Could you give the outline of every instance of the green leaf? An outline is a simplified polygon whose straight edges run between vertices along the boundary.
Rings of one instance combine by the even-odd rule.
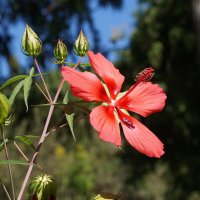
[[[0,86],[0,90],[1,90],[11,84],[15,82],[25,78],[29,76],[27,75],[18,75],[9,79]]]
[[[90,67],[92,65],[89,63],[81,63],[80,66],[83,67]]]
[[[70,62],[65,62],[63,63],[69,66],[74,67],[76,65],[74,63]]]
[[[16,160],[0,160],[0,165],[6,165],[10,164],[15,165],[30,165],[30,163],[24,161]]]
[[[35,69],[36,68],[32,67],[29,73],[29,76],[32,77],[34,75]]]
[[[26,136],[24,135],[22,136],[15,136],[15,140],[16,139],[20,141],[26,145],[32,147],[35,151],[35,148],[32,142],[29,137],[30,136]]]
[[[63,99],[63,104],[68,104],[69,100],[68,97],[69,93],[69,89],[68,89]]]
[[[67,121],[71,132],[74,139],[76,142],[76,138],[74,132],[73,125],[74,117],[75,113],[71,113],[73,114],[65,114],[66,118]]]
[[[28,99],[29,93],[32,83],[32,77],[30,76],[24,79],[24,99],[27,110],[25,111],[28,111]]]
[[[101,193],[96,192],[92,192],[89,194],[87,199],[90,200],[119,200],[124,196],[121,194],[105,193],[101,192]]]
[[[10,105],[12,105],[16,96],[20,90],[24,82],[24,80],[20,81],[14,89],[9,99]]]

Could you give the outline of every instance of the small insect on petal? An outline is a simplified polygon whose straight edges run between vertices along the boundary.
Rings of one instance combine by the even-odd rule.
[[[136,128],[135,127],[132,122],[128,119],[124,117],[122,119],[123,123],[129,128],[132,129]]]
[[[150,81],[152,77],[153,77],[155,72],[153,68],[151,67],[149,67],[143,70],[139,73],[137,75],[135,81],[141,83],[139,82],[144,82],[142,83]]]

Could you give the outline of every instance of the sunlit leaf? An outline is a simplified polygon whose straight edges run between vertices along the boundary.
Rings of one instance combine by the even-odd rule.
[[[69,100],[68,97],[69,93],[69,89],[68,89],[63,99],[63,103],[66,104],[68,104]]]
[[[90,193],[89,194],[87,200],[118,200],[122,199],[123,195],[121,194],[106,193],[102,192],[101,193],[97,192],[92,192]]]
[[[26,145],[30,146],[31,147],[35,150],[35,148],[32,142],[29,137],[30,136],[26,136],[25,135],[21,136],[15,136],[15,140],[16,139],[20,141]]]
[[[28,77],[28,75],[18,75],[9,79],[0,86],[0,90],[1,90],[6,87],[13,83],[22,79],[26,79],[24,78]]]
[[[89,63],[81,63],[80,66],[83,67],[90,67],[92,65]]]
[[[24,99],[27,110],[28,112],[28,98],[32,83],[32,77],[28,76],[30,77],[25,78],[24,83]]]
[[[27,162],[18,160],[0,160],[0,165],[6,165],[10,164],[15,165],[31,165]]]
[[[67,121],[71,132],[74,139],[76,142],[76,137],[75,137],[73,125],[74,117],[75,113],[71,113],[73,114],[65,114],[66,118]]]
[[[12,105],[16,96],[20,90],[24,83],[24,80],[20,81],[14,89],[9,99],[10,105]]]
[[[64,62],[64,64],[68,65],[66,66],[71,66],[71,67],[75,66],[75,64],[71,62]]]
[[[36,68],[32,67],[29,73],[29,76],[32,77],[34,75],[35,69]]]

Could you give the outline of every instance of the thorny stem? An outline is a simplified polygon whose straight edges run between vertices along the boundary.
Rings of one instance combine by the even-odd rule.
[[[34,58],[34,62],[37,69],[39,73],[45,88],[48,96],[48,100],[49,98],[52,103],[52,98],[51,97],[47,86],[44,79],[39,66],[36,58]]]
[[[36,152],[33,155],[31,160],[26,174],[20,190],[17,200],[21,200],[26,186],[28,182],[30,176],[33,168],[33,164],[34,164],[36,160],[41,147],[44,141],[48,135],[47,131],[50,121],[52,115],[54,110],[55,104],[60,93],[62,87],[64,83],[64,79],[62,79],[58,88],[55,96],[53,101],[51,101],[52,103],[50,107],[49,111],[44,128],[39,141],[36,148]],[[79,61],[75,67],[77,67],[80,63],[80,61]],[[36,59],[35,58],[35,63],[37,63]],[[36,65],[39,67],[37,64]],[[48,92],[48,89],[47,90]],[[50,95],[49,96],[50,98]]]
[[[12,173],[11,166],[12,165],[8,164],[8,168],[9,176],[11,184],[12,192],[13,200],[15,200],[15,192],[14,187]],[[1,125],[1,132],[4,144],[5,150],[6,159],[9,160],[9,156],[7,146],[5,137],[3,128]]]
[[[2,185],[2,187],[6,194],[9,200],[12,200],[4,184],[2,180],[0,178],[0,181]]]

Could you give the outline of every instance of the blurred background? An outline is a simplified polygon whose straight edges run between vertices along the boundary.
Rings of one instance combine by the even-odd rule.
[[[141,70],[148,66],[155,66],[156,74],[153,79],[153,83],[158,83],[164,88],[168,97],[165,109],[161,112],[140,120],[162,140],[165,145],[165,155],[160,159],[149,158],[135,151],[125,140],[121,150],[111,144],[101,141],[89,123],[88,117],[84,115],[82,111],[76,109],[75,126],[75,133],[77,140],[75,143],[68,127],[64,127],[53,134],[42,147],[38,161],[44,169],[45,173],[52,174],[58,183],[58,199],[67,200],[73,200],[86,199],[88,193],[95,189],[102,191],[125,194],[125,199],[148,200],[200,200],[200,162],[199,158],[200,152],[200,119],[199,115],[200,111],[199,101],[200,93],[200,0],[183,1],[179,0],[96,0],[92,1],[86,0],[45,0],[41,1],[31,0],[0,0],[0,82],[2,83],[10,77],[19,74],[27,73],[33,65],[32,59],[23,55],[20,50],[21,39],[26,23],[39,35],[43,43],[43,52],[38,58],[40,64],[43,69],[52,73],[45,77],[52,94],[56,91],[60,78],[60,74],[57,70],[59,66],[52,64],[53,49],[59,37],[66,43],[70,55],[68,61],[76,61],[77,57],[72,53],[72,46],[81,28],[90,41],[90,47],[93,51],[102,53],[111,60],[126,78],[124,86],[124,90],[134,83],[135,75]],[[6,128],[7,137],[26,134],[33,135],[40,135],[48,108],[31,107],[27,114],[23,99],[23,91],[18,96],[13,108],[15,119],[12,125]],[[16,191],[18,191],[27,168],[26,166],[13,166]],[[33,86],[29,100],[30,105],[41,103],[41,94]],[[62,120],[64,109],[57,107],[50,128]],[[0,176],[9,188],[9,183],[6,166],[0,166]],[[11,159],[22,158],[10,142],[9,147]],[[34,151],[23,144],[19,144],[27,155],[32,155]],[[12,86],[2,91],[9,97],[11,93]],[[0,190],[0,199],[6,199],[4,192]],[[59,101],[67,93],[64,87]],[[41,173],[38,169],[34,169],[33,175]],[[5,158],[2,151],[0,157]]]

